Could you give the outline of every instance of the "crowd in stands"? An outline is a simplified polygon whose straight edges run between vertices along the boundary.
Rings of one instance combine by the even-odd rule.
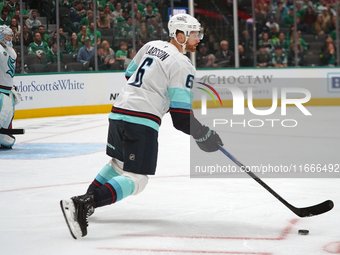
[[[257,0],[255,3],[255,10],[257,22],[257,36],[256,40],[257,52],[254,54],[253,39],[250,33],[250,29],[241,31],[238,48],[240,59],[240,67],[250,67],[254,66],[254,55],[255,57],[257,67],[275,67],[300,66],[333,66],[337,65],[336,52],[336,22],[339,21],[340,12],[337,14],[335,10],[335,0],[328,0],[312,1],[310,0],[296,1],[297,35],[295,39],[294,26],[294,9],[292,0]],[[220,50],[213,52],[209,51],[204,43],[200,43],[196,63],[198,68],[225,67],[235,67],[235,61],[234,52],[228,49],[228,40],[224,40],[220,42]],[[295,41],[297,41],[297,58],[295,58]]]
[[[98,70],[124,70],[135,54],[132,49],[134,37],[137,51],[150,40],[169,40],[167,31],[163,24],[167,22],[167,7],[164,7],[162,0],[140,0],[132,5],[130,0],[103,0],[97,1],[97,12],[94,16],[93,1],[61,0],[59,6],[68,10],[68,14],[63,17],[70,21],[71,26],[59,29],[60,42],[59,46],[60,50],[59,54],[62,65],[61,71],[68,70],[67,66],[79,66],[75,71],[90,70],[95,70],[95,60],[94,45],[97,44],[97,56]],[[278,67],[314,65],[319,66],[332,66],[337,65],[336,52],[336,23],[340,14],[335,12],[335,0],[324,0],[314,1],[308,0],[296,1],[297,37],[294,32],[294,11],[292,0],[255,0],[255,10],[257,23],[256,48],[255,53],[251,29],[247,28],[242,30],[239,37],[239,44],[236,48],[240,57],[240,67],[252,67],[256,61],[257,67]],[[21,43],[20,30],[23,30],[23,42],[25,49],[23,61],[26,69],[22,70],[18,66],[21,61],[20,56],[17,60],[17,71],[24,72],[51,71],[48,67],[57,62],[57,32],[46,31],[45,27],[37,17],[37,10],[23,10],[24,26],[20,28],[20,4],[14,0],[9,0],[7,4],[0,2],[0,24],[6,24],[14,31],[13,44],[18,50]],[[230,38],[219,41],[219,49],[209,47],[209,37],[205,37],[198,47],[196,54],[196,68],[212,68],[235,67],[235,58],[234,49],[229,49]],[[132,8],[134,12],[135,31],[133,35],[132,22]],[[36,63],[45,66],[38,69],[32,68]],[[93,31],[96,23],[97,30]]]

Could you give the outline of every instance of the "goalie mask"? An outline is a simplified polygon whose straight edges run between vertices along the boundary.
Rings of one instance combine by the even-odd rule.
[[[186,52],[185,47],[186,49],[186,43],[191,34],[192,31],[198,31],[198,39],[202,40],[203,38],[203,30],[201,29],[201,25],[196,18],[192,17],[191,15],[185,14],[178,14],[171,17],[168,24],[169,34],[170,37],[176,39],[174,40],[182,46],[183,54],[187,53]],[[177,30],[181,31],[185,34],[186,39],[184,43],[180,43],[177,41],[176,32]]]
[[[0,28],[0,40],[1,44],[2,44],[8,47],[12,47],[12,43],[13,33],[11,29],[7,26],[5,25],[1,25]]]

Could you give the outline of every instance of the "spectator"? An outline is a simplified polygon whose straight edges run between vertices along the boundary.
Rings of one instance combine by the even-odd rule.
[[[333,43],[329,43],[324,51],[320,56],[320,62],[321,66],[325,66],[334,67],[335,65],[336,60],[335,55],[336,57],[335,49]]]
[[[292,26],[290,25],[294,24],[294,8],[292,5],[289,9],[289,12],[288,10],[287,14],[284,19],[284,26],[287,27]]]
[[[24,23],[23,28],[23,43],[27,48],[33,41],[33,37],[31,32],[28,32],[28,29],[26,25]]]
[[[17,19],[13,18],[11,20],[10,26],[12,26],[16,27],[17,34],[18,32],[20,35],[20,29],[21,31],[20,27],[21,28],[19,24]]]
[[[94,22],[91,22],[89,28],[88,30],[87,28],[87,35],[90,39],[91,40],[91,44],[93,47],[95,42],[94,39],[95,39],[94,36]],[[101,33],[100,31],[96,31],[97,41],[97,45],[101,44]]]
[[[312,7],[311,6],[307,6],[306,9],[306,13],[304,19],[305,23],[310,27],[308,28],[311,28],[313,24],[316,20],[317,16]]]
[[[111,12],[110,8],[107,4],[104,8],[104,12],[105,18],[109,20],[110,24],[111,28],[112,27],[114,18],[113,13],[114,12]]]
[[[240,44],[242,45],[244,49],[247,54],[251,53],[253,49],[253,41],[248,31],[247,30],[243,30],[242,33],[240,40]]]
[[[141,25],[144,23],[145,23],[145,19],[143,18],[141,13],[140,12],[136,12],[138,13],[135,13],[135,25],[139,31]]]
[[[196,64],[197,68],[203,68],[207,66],[208,58],[208,54],[209,56],[205,43],[200,43],[198,46],[198,52],[196,52]]]
[[[297,30],[301,31],[302,34],[306,34],[310,32],[310,29],[308,25],[304,22],[303,21],[300,17],[298,17],[296,18],[297,26]]]
[[[132,47],[132,42],[133,38],[132,33],[132,17],[130,16],[128,16],[126,20],[126,24],[124,24],[121,28],[120,33],[121,35],[128,44],[128,46]],[[138,31],[135,30],[135,36],[137,39],[138,35]]]
[[[263,45],[259,45],[259,50],[256,56],[257,60],[257,67],[267,67],[271,65],[271,58],[270,54],[266,51],[266,47]]]
[[[141,14],[142,17],[146,16],[145,15],[144,11],[142,10],[141,12],[138,8],[138,5],[135,1],[134,6],[134,12],[135,18],[137,13]],[[129,16],[133,17],[132,16],[132,9],[129,13]]]
[[[12,42],[13,46],[21,45],[20,44],[20,33],[17,32],[17,27],[11,24],[10,27],[11,28],[13,33]]]
[[[47,43],[48,43],[49,39],[50,39],[49,35],[45,34],[45,27],[42,25],[41,25],[38,27],[38,31],[41,35],[41,40]]]
[[[142,25],[141,23],[140,30],[138,36],[138,47],[140,48],[146,44],[146,43],[150,41],[150,37],[148,35],[147,29],[145,23],[143,23]]]
[[[99,14],[99,18],[97,20],[97,28],[106,29],[106,28],[110,28],[110,21],[105,15],[104,10],[101,10]]]
[[[65,50],[65,46],[67,41],[66,36],[65,38],[63,31],[64,33],[63,28],[59,28],[60,45],[64,45],[63,47]]]
[[[60,50],[64,51],[65,49],[66,38],[65,37],[63,34],[63,29],[61,28],[60,27],[59,31],[60,49]],[[52,38],[51,37],[49,41],[48,42],[48,46],[51,48],[55,40],[56,42],[57,40],[57,32],[54,32],[54,34]]]
[[[115,59],[115,53],[111,47],[110,49],[110,46],[108,42],[109,41],[104,40],[102,43],[102,45],[104,52],[104,56],[109,58],[110,60],[111,58]]]
[[[115,59],[114,58],[110,59],[109,58],[104,56],[104,51],[102,46],[98,44],[97,49],[97,58],[98,70],[101,71],[107,70],[110,69],[112,63],[113,64],[115,61]],[[93,55],[90,60],[90,62],[89,67],[91,67],[94,71],[95,69],[95,55]]]
[[[151,21],[150,25],[148,27],[148,33],[150,37],[152,33],[157,29],[158,25],[157,19],[154,17],[150,19]]]
[[[48,44],[41,39],[41,35],[39,32],[35,32],[34,37],[34,42],[32,42],[29,46],[28,50],[28,54],[32,55],[36,55],[39,58],[41,58],[41,55],[45,55],[48,53],[49,49]]]
[[[302,19],[300,20],[304,20],[305,14],[306,14],[306,10],[303,7],[302,1],[296,1],[296,10],[297,16],[298,16]]]
[[[326,33],[327,31],[327,25],[323,20],[323,19],[322,15],[318,15],[316,20],[313,24],[311,29],[311,33],[317,35],[322,35]]]
[[[338,19],[337,18],[336,16],[333,16],[330,23],[329,22],[328,27],[327,29],[330,34],[331,32],[336,30],[336,23]],[[339,23],[340,26],[340,22],[338,21]]]
[[[82,25],[80,31],[77,36],[78,36],[78,39],[83,45],[85,41],[84,40],[87,36],[88,38],[87,31],[87,27],[86,25]]]
[[[134,57],[134,52],[132,48],[131,47],[128,51],[128,54],[124,61],[124,70],[126,70],[128,66]]]
[[[51,47],[48,52],[46,58],[46,64],[55,63],[57,63],[57,42],[58,41],[54,40]],[[60,62],[62,61],[63,57],[62,51],[60,50],[59,49],[60,58]]]
[[[323,18],[324,23],[329,24],[330,24],[331,20],[331,16],[330,12],[327,7],[326,7],[322,9],[322,13],[321,14]]]
[[[5,25],[9,26],[10,24],[9,12],[10,8],[5,5],[2,10],[1,13],[0,21],[0,25]]]
[[[20,19],[20,2],[17,2],[15,6],[15,11],[13,13],[9,13],[9,17],[11,18],[15,17],[19,23]],[[24,23],[29,17],[28,13],[26,9],[22,8],[22,14],[23,14],[22,16]]]
[[[280,33],[278,32],[280,31],[278,31],[276,26],[272,26],[270,32],[271,38],[268,40],[271,42],[278,39]]]
[[[94,22],[94,17],[93,12],[92,10],[88,10],[87,15],[86,17],[83,17],[79,24],[79,26],[81,29],[84,24],[87,27],[89,27],[89,24],[92,22]]]
[[[297,40],[301,51],[304,53],[306,52],[308,48],[307,45],[306,41],[302,38],[301,38],[300,34],[301,36],[301,31],[297,31],[298,40]],[[295,38],[294,28],[292,25],[289,39],[289,44],[291,44],[295,42],[296,41]]]
[[[106,5],[109,6],[109,7],[112,13],[113,12],[115,11],[115,0],[110,0],[108,1],[107,1]]]
[[[313,4],[311,0],[303,0],[303,8],[307,10],[308,6],[312,7],[313,9]]]
[[[32,10],[29,14],[29,18],[25,21],[25,23],[28,29],[31,29],[33,31],[38,28],[38,27],[42,25],[41,21],[37,19],[37,12],[36,10]]]
[[[75,6],[70,8],[69,15],[69,19],[73,24],[78,31],[78,29],[79,25],[83,17],[84,18],[86,15],[86,11],[83,7],[83,2],[79,1],[76,1],[75,4]]]
[[[7,4],[7,5],[10,9],[9,14],[12,13],[14,13],[15,9],[15,4],[16,6],[15,0],[9,0]]]
[[[325,52],[328,46],[328,44],[333,44],[333,48],[334,48],[336,52],[336,48],[334,44],[333,40],[331,36],[327,36],[325,39],[325,43],[324,44],[321,48],[321,52],[319,53]]]
[[[205,68],[214,68],[218,67],[218,64],[216,62],[216,58],[214,54],[210,54],[207,56],[207,60]]]
[[[94,52],[94,48],[95,47],[91,46],[91,41],[89,37],[86,37],[84,40],[84,45],[83,47],[79,49],[77,57],[77,61],[80,62],[84,63],[84,64],[90,61],[91,58],[95,55]]]
[[[115,6],[115,9],[112,13],[113,17],[113,21],[114,20],[121,16],[122,14],[122,6],[120,2],[117,2]]]
[[[284,21],[284,20],[287,15],[289,9],[283,5],[283,4],[281,1],[277,3],[278,7],[276,11],[275,16],[276,21]]]
[[[228,42],[226,40],[222,40],[220,43],[220,46],[221,48],[215,55],[218,66],[223,67],[234,67],[235,63],[233,62],[235,61],[233,52],[229,50]]]
[[[154,40],[159,40],[166,41],[170,38],[168,38],[168,34],[165,30],[161,24],[159,24],[157,28],[151,35],[151,39]]]
[[[267,23],[266,21],[266,25],[271,31],[272,27],[276,27],[276,30],[279,31],[280,29],[280,28],[279,24],[275,22],[273,17],[271,17]]]
[[[294,43],[290,45],[290,50],[288,54],[288,66],[295,66],[295,45]],[[298,65],[296,66],[304,66],[304,55],[302,51],[301,52],[300,47],[298,47],[297,61]]]
[[[238,47],[240,63],[240,67],[250,67],[252,66],[251,59],[247,53],[245,51],[242,45],[239,45]]]
[[[270,53],[273,49],[273,41],[269,40],[269,36],[268,33],[263,33],[263,35],[262,40],[259,41],[259,45],[263,45],[265,46],[268,53]]]
[[[160,17],[160,14],[157,12],[153,10],[152,5],[149,1],[146,5],[145,11],[145,15],[144,16],[146,21],[148,22],[149,19],[154,18],[158,19],[159,21]]]
[[[257,0],[255,3],[255,14],[267,14],[269,11],[269,6],[266,2],[265,0]]]
[[[126,58],[128,53],[127,48],[127,43],[124,41],[123,40],[120,44],[120,51],[119,49],[116,53],[116,60],[119,61],[122,66],[124,65],[124,62]]]
[[[68,43],[66,45],[66,52],[71,55],[72,55],[74,59],[77,59],[77,56],[78,52],[83,45],[78,39],[77,34],[74,32],[73,32]]]
[[[90,9],[93,13],[94,15],[94,6],[92,0],[89,4],[89,11]],[[96,17],[99,17],[99,11],[97,7],[97,10]]]
[[[284,38],[286,37],[284,33],[280,33],[278,39],[273,41],[273,45],[274,47],[278,46],[282,46],[282,49],[284,53],[288,52],[289,50],[289,41],[288,41]]]
[[[336,41],[337,39],[337,35],[336,30],[335,28],[332,32],[331,30],[330,36],[332,37],[333,41]],[[339,28],[338,32],[340,36],[340,25],[339,23]]]
[[[272,53],[271,62],[274,67],[287,67],[287,58],[286,54],[282,52],[282,46],[276,46],[275,49],[276,50]]]

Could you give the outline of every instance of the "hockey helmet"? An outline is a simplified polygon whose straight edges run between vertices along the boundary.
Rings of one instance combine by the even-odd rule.
[[[169,35],[171,37],[177,38],[176,37],[176,31],[178,30],[183,32],[187,38],[190,37],[190,32],[193,31],[198,31],[199,33],[198,37],[200,40],[203,39],[203,32],[201,29],[201,25],[196,18],[192,17],[191,15],[185,14],[178,14],[171,17],[168,23]]]
[[[12,47],[12,42],[13,34],[12,29],[5,25],[0,25],[0,42],[3,44],[8,47]]]

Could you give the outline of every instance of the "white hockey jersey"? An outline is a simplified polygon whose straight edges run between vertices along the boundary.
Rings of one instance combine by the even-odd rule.
[[[191,110],[193,95],[192,89],[196,72],[195,68],[187,57],[180,52],[175,46],[168,42],[160,41],[152,41],[143,46],[131,62],[126,71],[126,76],[130,77],[119,96],[111,111],[110,118],[124,120],[130,122],[149,126],[158,131],[162,116],[170,109]]]
[[[17,57],[17,55],[13,49],[8,47],[4,48],[0,43],[0,92],[8,92],[12,89],[13,83],[13,79],[15,71],[15,61]]]

